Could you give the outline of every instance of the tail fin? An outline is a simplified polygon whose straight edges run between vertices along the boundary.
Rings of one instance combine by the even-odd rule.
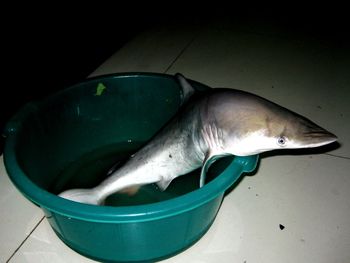
[[[100,198],[98,194],[92,189],[70,189],[59,194],[60,197],[73,201],[82,203],[96,205],[100,205],[103,201],[104,200],[100,200]]]

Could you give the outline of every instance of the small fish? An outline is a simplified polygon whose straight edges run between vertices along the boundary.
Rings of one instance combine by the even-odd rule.
[[[193,97],[194,90],[190,84],[181,74],[175,75],[184,92],[184,101],[188,101],[176,116],[147,144],[137,152],[120,168],[112,172],[108,178],[92,189],[73,189],[62,192],[60,196],[74,201],[90,204],[101,205],[106,197],[114,193],[124,191],[134,193],[141,185],[156,183],[162,190],[166,189],[173,179],[202,167],[200,186],[204,185],[206,172],[211,163],[220,157],[228,155],[243,156],[253,155],[272,150],[308,148],[322,146],[336,141],[337,137],[306,118],[268,100],[253,94],[239,90],[220,88],[210,90],[206,92],[198,92]]]

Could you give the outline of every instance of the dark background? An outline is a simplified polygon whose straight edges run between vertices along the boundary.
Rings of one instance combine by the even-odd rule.
[[[117,1],[114,6],[83,6],[77,7],[63,6],[18,6],[3,10],[6,15],[2,22],[3,29],[1,34],[2,52],[1,62],[3,71],[0,99],[0,128],[2,132],[7,121],[25,102],[42,98],[56,91],[67,87],[84,79],[105,60],[141,31],[158,24],[175,23],[204,23],[208,21],[226,17],[233,23],[248,25],[248,27],[275,27],[285,34],[314,39],[328,43],[334,50],[347,48],[349,44],[349,26],[347,8],[339,6],[334,7],[306,6],[300,7],[288,6],[277,8],[270,8],[266,6],[241,8],[234,6],[217,8],[209,5],[205,8],[191,7],[184,5],[163,6],[159,4],[157,8],[148,6],[141,7],[135,2],[133,6],[125,7],[119,6]],[[0,139],[0,153],[2,152],[3,138]]]

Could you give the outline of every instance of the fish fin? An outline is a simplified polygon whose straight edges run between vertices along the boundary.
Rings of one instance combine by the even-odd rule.
[[[204,186],[206,178],[206,174],[210,166],[211,165],[210,160],[212,156],[210,153],[211,152],[208,152],[204,160],[201,171],[200,180],[200,188]]]
[[[88,204],[97,205],[101,205],[103,200],[100,200],[99,195],[92,189],[69,189],[71,190],[67,190],[59,194],[60,197],[73,201]]]
[[[182,90],[182,100],[181,105],[187,102],[190,97],[195,93],[195,89],[192,86],[182,74],[176,72],[175,77],[177,81],[180,85]]]
[[[161,180],[156,183],[157,185],[161,190],[161,191],[165,191],[169,185],[172,181],[172,179],[168,180]]]
[[[213,154],[210,152],[208,152],[204,160],[203,165],[201,170],[200,181],[200,187],[203,187],[205,183],[206,179],[206,175],[210,166],[217,160],[222,157],[225,156],[229,155],[227,154]]]

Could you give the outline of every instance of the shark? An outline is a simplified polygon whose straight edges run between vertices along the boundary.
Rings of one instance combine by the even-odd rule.
[[[183,104],[178,112],[153,138],[134,154],[128,160],[124,165],[117,169],[113,168],[106,179],[94,188],[86,189],[72,189],[62,192],[59,196],[73,201],[95,205],[102,205],[105,199],[110,195],[117,192],[125,192],[134,193],[141,185],[156,183],[161,190],[165,190],[174,179],[201,167],[200,187],[205,186],[205,174],[212,163],[219,158],[229,155],[240,156],[254,155],[274,150],[310,148],[319,147],[337,141],[337,136],[301,115],[258,95],[241,90],[226,88],[213,88],[206,91],[196,91],[188,80],[181,74],[177,73],[174,77],[181,87]]]

